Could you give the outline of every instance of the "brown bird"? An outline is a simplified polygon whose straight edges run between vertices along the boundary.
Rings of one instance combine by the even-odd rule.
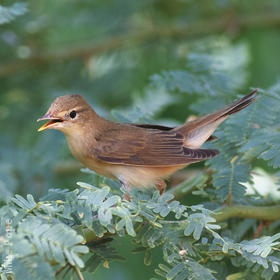
[[[75,158],[95,172],[107,177],[119,180],[124,187],[128,189],[132,186],[144,187],[155,186],[163,193],[165,189],[165,179],[177,170],[181,169],[190,164],[212,158],[218,154],[217,150],[200,148],[203,143],[214,138],[212,134],[217,127],[231,115],[245,108],[255,101],[256,89],[250,94],[215,112],[185,123],[177,127],[167,127],[159,125],[118,123],[107,120],[99,116],[81,95],[67,95],[59,97],[53,102],[45,115],[37,120],[50,120],[37,130],[56,129],[62,131],[65,135],[70,149]]]

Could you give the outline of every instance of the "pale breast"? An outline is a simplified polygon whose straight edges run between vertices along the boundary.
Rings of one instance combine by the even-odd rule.
[[[160,183],[162,179],[166,178],[177,170],[183,168],[184,166],[160,167],[146,167],[138,166],[116,165],[108,165],[106,167],[107,173],[111,174],[110,178],[116,178],[120,180],[124,180],[128,185],[138,187],[149,187],[154,186]]]
[[[141,187],[149,187],[157,185],[162,179],[166,178],[177,170],[183,168],[184,166],[159,167],[149,167],[135,166],[121,165],[109,164],[93,158],[86,158],[83,163],[89,168],[99,174],[106,177],[123,181],[130,186]]]

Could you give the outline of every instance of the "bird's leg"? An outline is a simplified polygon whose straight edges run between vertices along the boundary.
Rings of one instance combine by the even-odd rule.
[[[161,196],[165,191],[166,189],[166,184],[164,180],[160,180],[156,185],[156,187],[159,191]]]
[[[131,188],[123,178],[120,178],[119,180],[123,188],[129,192],[131,191]],[[123,197],[124,199],[129,201],[131,200],[131,196],[130,196],[125,193],[124,193]]]

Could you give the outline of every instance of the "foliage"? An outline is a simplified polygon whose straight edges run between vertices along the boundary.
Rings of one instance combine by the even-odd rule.
[[[1,5],[0,6],[0,24],[8,23],[9,22],[13,20],[18,16],[23,15],[26,11],[26,3],[16,3],[9,7],[5,7]]]
[[[6,216],[6,226],[11,227],[9,241],[5,243],[4,251],[13,256],[14,271],[16,279],[21,279],[22,270],[29,279],[33,279],[34,275],[40,275],[41,279],[52,279],[50,275],[58,274],[68,267],[75,271],[85,267],[83,255],[87,254],[86,271],[94,272],[100,263],[106,264],[110,261],[123,259],[110,244],[116,236],[122,237],[127,234],[133,238],[138,247],[136,251],[146,250],[145,263],[149,265],[151,258],[151,250],[156,247],[161,246],[166,264],[160,264],[155,273],[168,279],[216,279],[210,263],[228,258],[232,259],[233,264],[237,266],[252,266],[257,263],[258,270],[272,269],[275,273],[279,271],[280,260],[277,256],[280,236],[276,234],[271,237],[267,237],[236,243],[232,240],[222,237],[217,231],[222,228],[214,223],[213,212],[200,205],[186,206],[175,200],[173,194],[167,193],[160,196],[158,191],[153,191],[142,192],[134,190],[131,201],[122,200],[120,196],[113,194],[108,185],[99,188],[83,183],[79,183],[80,189],[64,192],[57,189],[53,190],[37,204],[30,194],[26,199],[18,195],[11,200],[10,204],[1,208],[1,214]],[[54,195],[60,196],[59,200],[47,200]],[[113,238],[107,238],[109,233]],[[37,264],[34,269],[33,262]]]

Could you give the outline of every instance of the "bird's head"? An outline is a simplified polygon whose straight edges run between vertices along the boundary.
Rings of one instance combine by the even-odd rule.
[[[64,95],[66,96],[61,96],[55,99],[48,110],[46,114],[38,119],[37,121],[47,120],[49,121],[37,130],[42,131],[46,129],[55,129],[60,130],[66,134],[74,129],[78,128],[83,127],[83,125],[86,121],[92,114],[96,115],[91,107],[82,96],[78,95]]]

